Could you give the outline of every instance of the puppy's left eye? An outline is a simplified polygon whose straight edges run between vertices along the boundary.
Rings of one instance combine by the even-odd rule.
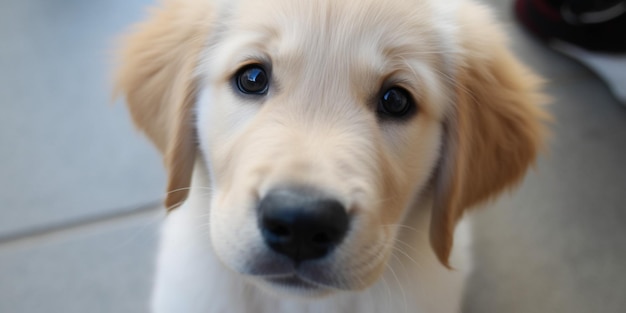
[[[242,92],[246,94],[261,95],[267,93],[269,85],[269,79],[267,74],[264,68],[259,65],[249,65],[239,70],[235,76],[235,81],[238,89]]]
[[[407,115],[412,112],[415,105],[413,100],[408,91],[400,87],[393,87],[383,92],[379,100],[377,110],[379,114],[389,117],[394,118],[401,118]]]

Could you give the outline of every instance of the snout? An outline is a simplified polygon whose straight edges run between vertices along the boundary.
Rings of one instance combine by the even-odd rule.
[[[258,225],[265,244],[272,250],[291,259],[296,266],[305,261],[319,259],[331,253],[342,241],[349,230],[350,220],[346,208],[337,200],[308,187],[289,187],[275,189],[271,191],[260,200],[258,208]]]
[[[376,143],[362,133],[351,133],[355,126],[343,127],[333,124],[322,130],[313,125],[304,129],[268,107],[254,124],[254,131],[247,131],[237,138],[232,151],[218,149],[214,151],[216,158],[212,164],[224,164],[213,168],[217,193],[212,196],[210,224],[213,247],[222,262],[237,273],[245,275],[255,284],[270,291],[286,291],[290,294],[313,294],[320,295],[337,291],[362,289],[377,277],[387,255],[384,250],[387,245],[387,231],[377,226],[381,220],[377,209],[382,206],[383,192],[381,162],[384,155],[377,153]]]

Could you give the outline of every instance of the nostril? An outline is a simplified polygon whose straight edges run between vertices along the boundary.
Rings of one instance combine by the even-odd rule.
[[[281,225],[273,225],[268,227],[268,231],[275,235],[275,236],[282,237],[289,237],[291,234],[289,228]]]
[[[332,241],[331,236],[325,233],[317,233],[319,234],[315,234],[312,239],[312,242],[318,245],[328,246],[328,245],[332,244],[333,240]]]

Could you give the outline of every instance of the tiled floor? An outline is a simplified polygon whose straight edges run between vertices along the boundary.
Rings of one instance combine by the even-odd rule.
[[[143,8],[149,1],[108,0],[104,1],[58,0],[24,0],[14,1],[0,0],[0,159],[0,197],[2,201],[0,224],[0,239],[18,233],[91,218],[105,214],[127,211],[160,198],[164,176],[160,168],[160,159],[145,140],[134,131],[123,105],[113,103],[110,83],[113,43],[117,35],[131,22],[141,17]]]
[[[142,8],[149,0],[119,0],[97,1],[69,0],[0,0],[0,223],[0,313],[145,312],[160,213],[157,205],[165,181],[159,158],[145,140],[133,130],[123,106],[110,104],[110,51],[115,35],[142,15]],[[511,20],[508,1],[492,0],[513,37],[512,45],[519,56],[550,80],[547,90],[556,100],[551,108],[556,118],[549,154],[543,157],[517,193],[503,198],[492,208],[475,214],[477,270],[471,281],[464,312],[554,313],[623,312],[626,305],[626,137],[626,109],[615,102],[604,85],[589,71],[528,38]]]

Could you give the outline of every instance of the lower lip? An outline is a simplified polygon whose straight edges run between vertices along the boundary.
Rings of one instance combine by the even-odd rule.
[[[311,290],[320,289],[320,287],[305,281],[296,276],[289,276],[287,277],[275,278],[267,279],[267,281],[275,285],[278,285],[282,287],[287,287],[291,288],[300,289]]]

